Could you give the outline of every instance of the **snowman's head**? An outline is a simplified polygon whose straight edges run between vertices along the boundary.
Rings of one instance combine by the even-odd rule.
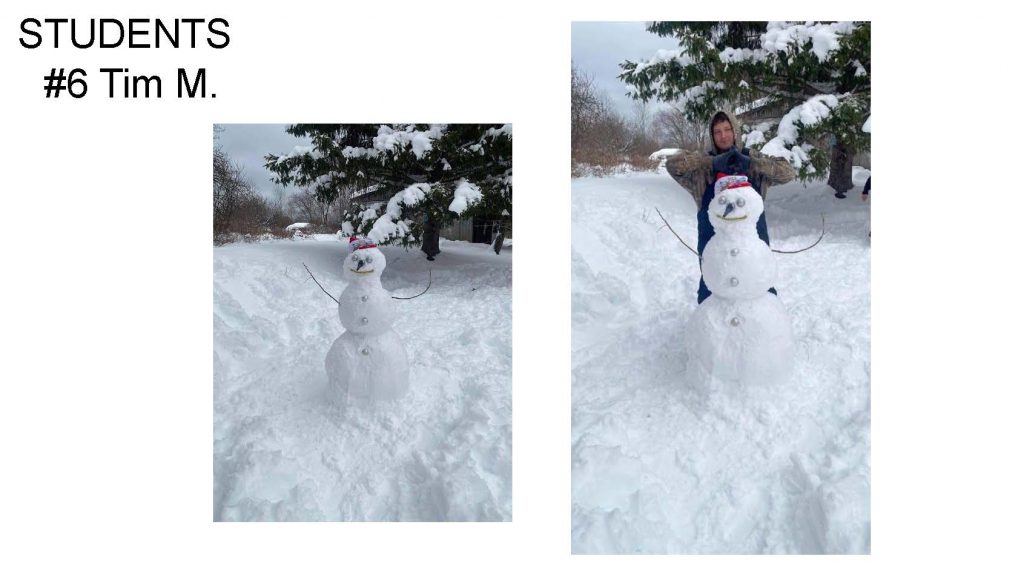
[[[749,227],[754,228],[764,209],[763,200],[750,184],[745,176],[724,176],[715,183],[715,195],[709,207],[709,217],[715,232],[741,227]]]
[[[383,254],[371,240],[350,237],[350,253],[345,259],[343,266],[343,275],[348,281],[380,277],[386,265],[386,260]]]

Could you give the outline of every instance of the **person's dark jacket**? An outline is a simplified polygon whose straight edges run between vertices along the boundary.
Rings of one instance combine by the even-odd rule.
[[[678,183],[691,192],[698,207],[698,253],[702,258],[703,250],[714,233],[707,210],[714,196],[714,184],[719,174],[745,174],[754,188],[765,200],[768,187],[774,184],[780,184],[791,181],[796,173],[785,159],[771,158],[746,148],[738,149],[734,146],[721,154],[716,150],[712,132],[709,125],[710,147],[703,153],[692,151],[684,151],[666,159],[666,170]],[[758,236],[770,246],[765,216],[763,212],[757,223]],[[698,304],[704,301],[711,293],[701,276],[698,292]],[[732,115],[728,114],[735,134],[739,132],[739,125]],[[769,292],[777,294],[773,286]]]

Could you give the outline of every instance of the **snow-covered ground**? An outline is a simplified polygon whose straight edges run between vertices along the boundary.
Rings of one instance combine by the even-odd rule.
[[[400,315],[393,326],[405,343],[410,363],[410,392],[401,400],[371,412],[339,409],[327,401],[324,357],[342,329],[336,306],[307,275],[303,262],[336,298],[345,286],[339,268],[348,248],[334,236],[315,235],[303,240],[282,240],[214,247],[214,520],[511,521],[511,322],[512,247],[496,256],[487,245],[443,241],[436,261],[430,264],[418,250],[383,246],[388,263],[381,282],[395,296],[417,295],[427,284],[429,266],[433,277],[431,289],[420,298],[396,301]]]
[[[700,390],[685,381],[684,328],[696,307],[699,261],[665,229],[655,210],[656,206],[689,245],[696,247],[696,207],[690,195],[663,172],[575,179],[572,188],[572,545],[573,553],[870,553],[870,248],[868,240],[868,207],[858,196],[868,172],[855,168],[855,187],[846,199],[837,199],[824,183],[792,183],[770,189],[765,207],[773,248],[792,250],[812,244],[820,230],[820,214],[825,212],[827,232],[819,246],[796,255],[775,254],[779,267],[778,293],[793,319],[796,359],[795,375],[783,386],[747,390],[740,394]]]

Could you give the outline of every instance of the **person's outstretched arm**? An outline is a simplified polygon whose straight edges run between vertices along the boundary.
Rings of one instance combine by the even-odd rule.
[[[796,171],[786,159],[767,156],[757,151],[751,151],[752,166],[752,170],[758,172],[770,185],[783,184],[792,181],[796,175]]]
[[[668,173],[682,186],[690,192],[699,210],[702,196],[708,183],[707,179],[711,169],[712,157],[703,152],[691,150],[685,150],[667,158],[665,166]]]

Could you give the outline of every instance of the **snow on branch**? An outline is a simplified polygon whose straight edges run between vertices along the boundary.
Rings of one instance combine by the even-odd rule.
[[[293,147],[292,151],[286,154],[279,156],[276,161],[277,164],[283,163],[293,158],[296,158],[308,155],[314,159],[317,159],[321,157],[320,152],[311,146],[305,146],[297,145]]]
[[[418,160],[427,152],[432,149],[432,141],[442,136],[446,130],[446,125],[431,125],[427,131],[417,131],[413,125],[407,126],[405,130],[395,130],[388,126],[382,124],[378,131],[378,136],[373,139],[374,148],[381,152],[401,149],[409,145]]]
[[[426,130],[416,130],[414,125],[409,125],[402,129],[397,130],[386,125],[379,125],[377,136],[373,138],[373,148],[367,148],[347,146],[341,152],[342,156],[348,159],[367,157],[380,158],[384,153],[403,150],[408,146],[416,157],[420,159],[433,148],[433,141],[443,136],[447,128],[447,125],[432,125]]]
[[[839,48],[839,36],[850,34],[854,28],[852,22],[841,22],[824,24],[814,23],[796,24],[788,22],[769,22],[766,31],[761,37],[762,48],[769,52],[787,52],[792,49],[798,49],[810,40],[812,47],[812,51],[822,63],[826,61],[830,53]]]
[[[482,192],[478,186],[463,179],[458,182],[454,192],[454,197],[448,209],[453,212],[460,215],[470,206],[479,201],[482,197]]]
[[[378,218],[367,236],[378,243],[384,243],[393,237],[400,238],[406,236],[409,232],[409,227],[402,218],[402,206],[410,207],[414,206],[424,199],[430,191],[431,185],[424,183],[416,183],[397,193],[389,200],[383,215]],[[372,214],[376,215],[375,209]]]
[[[491,128],[486,131],[483,137],[486,138],[494,138],[503,135],[507,135],[510,139],[512,136],[512,124],[505,124],[501,127],[496,129],[495,128]]]
[[[839,98],[831,94],[814,96],[789,111],[781,120],[778,127],[777,136],[768,142],[761,150],[765,155],[784,158],[788,160],[798,170],[808,158],[805,151],[798,144],[801,128],[811,127],[826,119],[839,105]]]
[[[756,62],[762,62],[766,60],[768,53],[764,50],[756,50],[744,48],[737,48],[727,47],[719,53],[719,58],[721,62],[727,64],[748,61],[752,60]]]
[[[685,49],[668,50],[666,49],[659,49],[653,58],[649,60],[638,62],[633,70],[633,74],[639,74],[646,68],[665,62],[676,61],[681,66],[687,66],[693,64],[694,62]]]
[[[376,156],[379,154],[374,150],[366,148],[347,146],[341,151],[342,156],[347,159],[358,158],[369,156]]]
[[[725,86],[724,82],[707,81],[703,81],[700,85],[694,86],[685,90],[678,100],[678,104],[683,106],[690,101],[700,101],[705,98],[709,90],[723,90]]]

